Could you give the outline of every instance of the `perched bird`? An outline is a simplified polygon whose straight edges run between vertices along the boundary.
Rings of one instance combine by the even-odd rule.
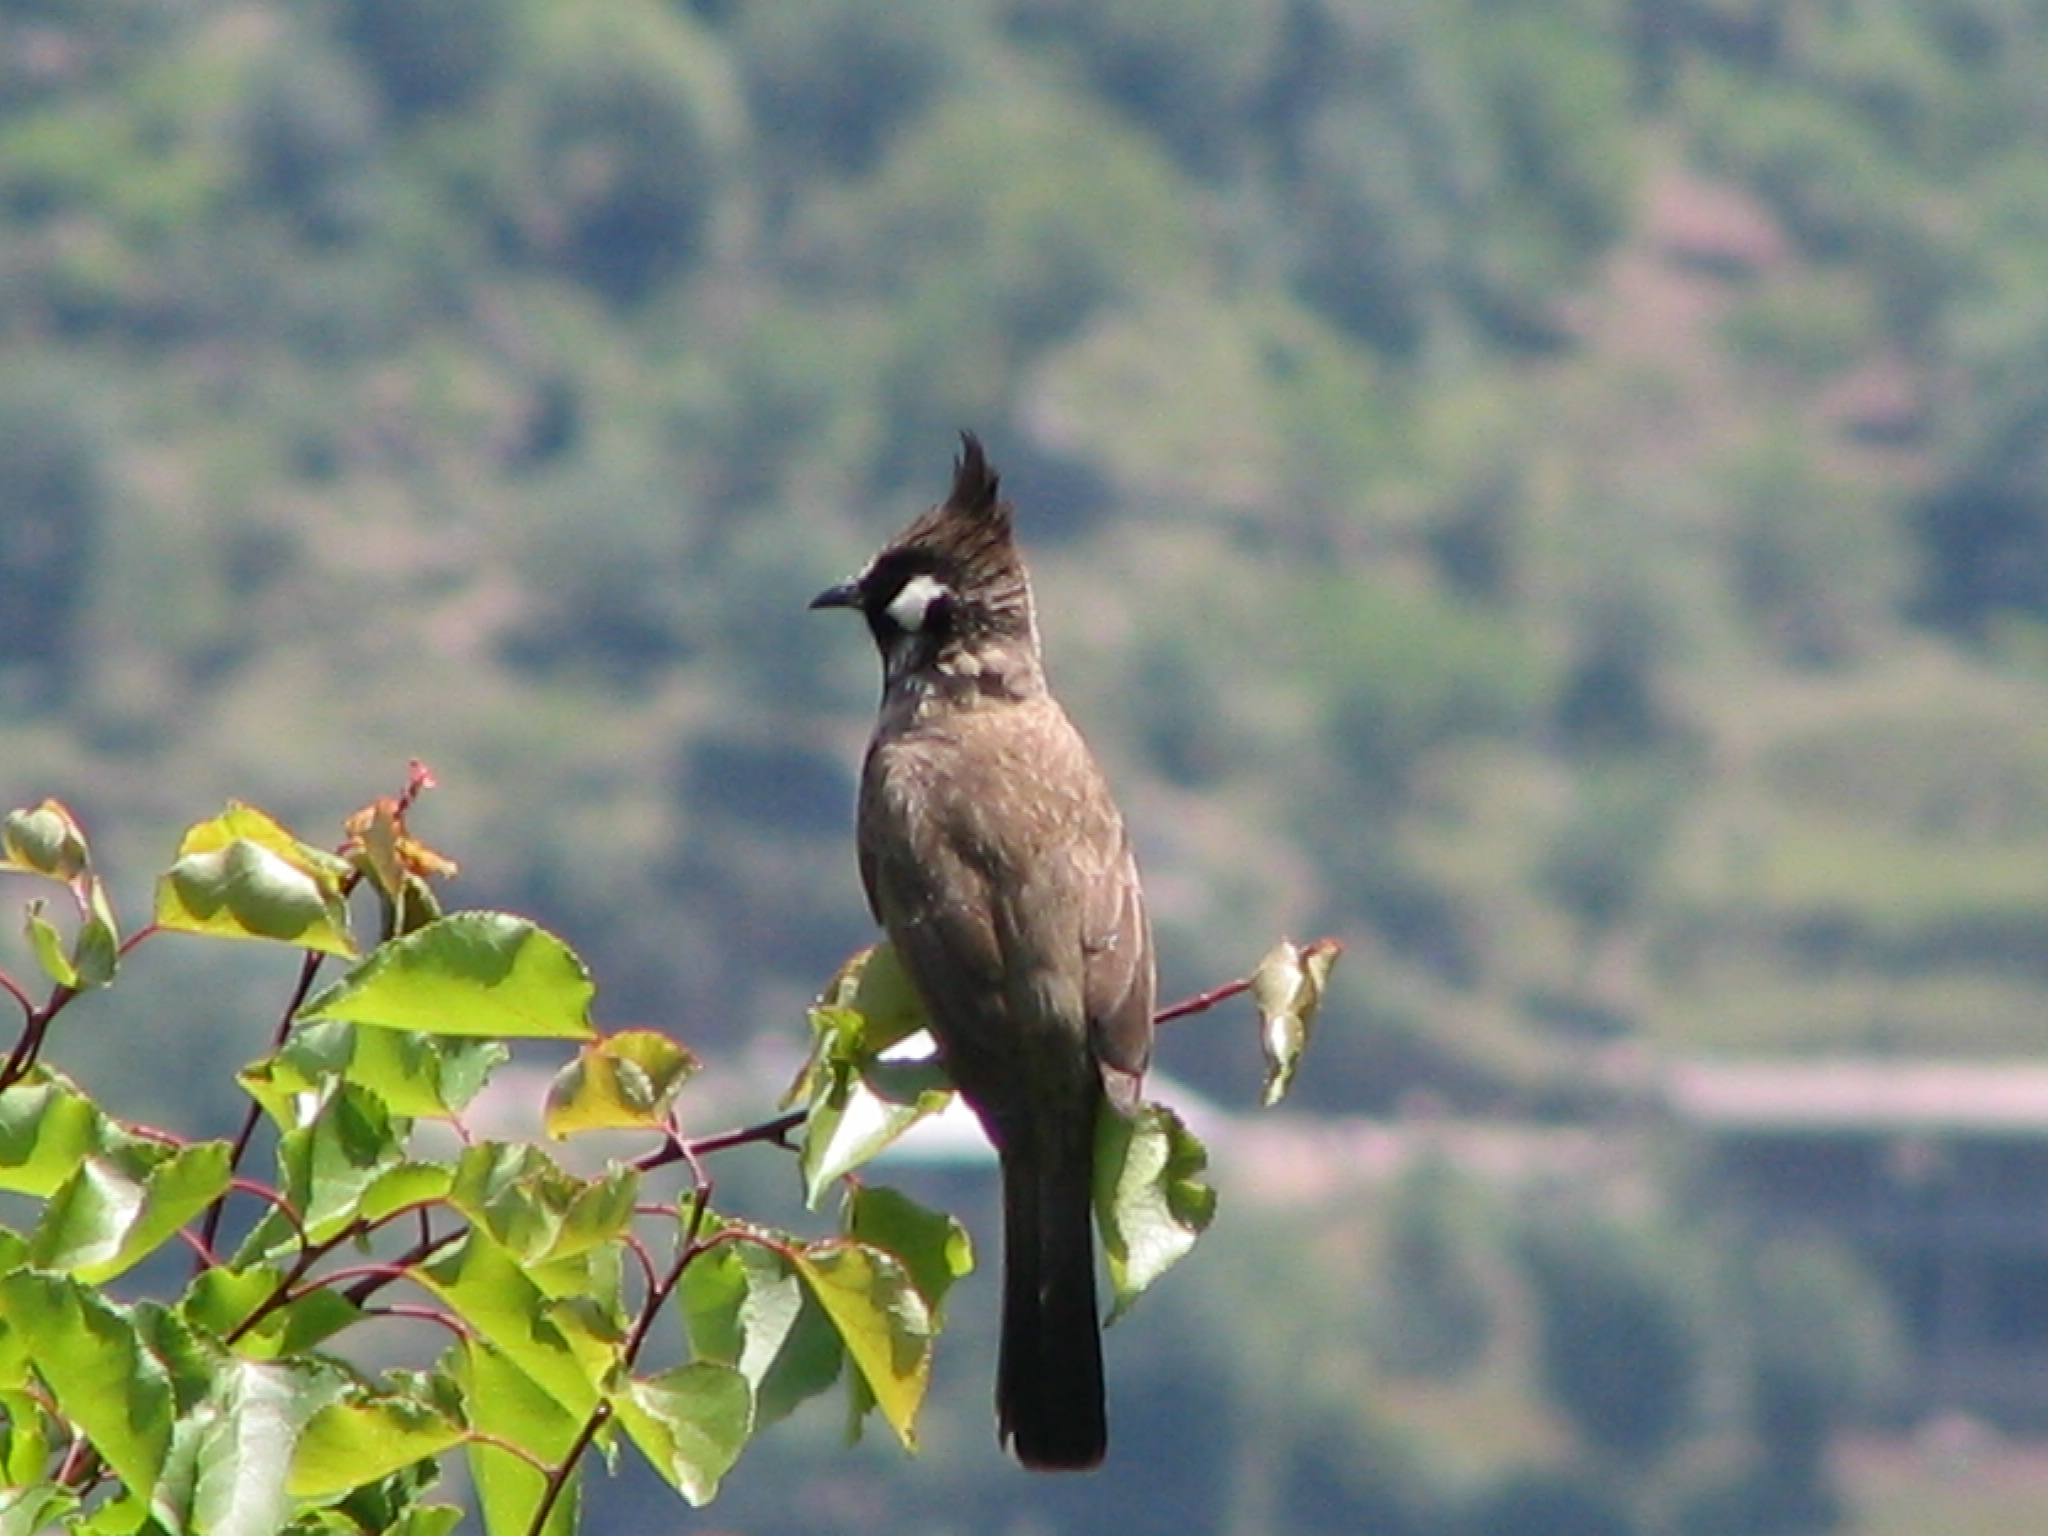
[[[1102,1461],[1107,1435],[1091,1223],[1095,1130],[1104,1098],[1126,1114],[1134,1107],[1150,1053],[1155,982],[1151,938],[1130,840],[1097,764],[1046,685],[1028,575],[1013,537],[1010,508],[977,438],[964,433],[950,494],[881,550],[859,576],[816,597],[812,608],[852,608],[863,614],[883,660],[880,716],[864,762],[857,820],[858,861],[867,897],[924,1005],[947,1070],[999,1153],[1005,1215],[1002,1331],[996,1393],[999,1436],[1028,1468],[1086,1469]]]

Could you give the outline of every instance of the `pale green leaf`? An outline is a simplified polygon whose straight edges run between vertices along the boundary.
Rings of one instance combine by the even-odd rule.
[[[1286,1094],[1309,1043],[1331,971],[1341,949],[1334,941],[1325,939],[1303,949],[1283,939],[1261,960],[1250,981],[1250,991],[1258,1012],[1265,1071],[1262,1100],[1266,1108],[1277,1104]]]
[[[549,1297],[514,1256],[479,1229],[472,1229],[457,1252],[442,1261],[410,1271],[413,1276],[568,1413],[581,1419],[597,1407],[605,1387],[622,1362],[623,1341],[590,1306],[578,1305],[578,1299]]]
[[[729,1366],[697,1361],[648,1379],[634,1379],[613,1399],[614,1409],[632,1439],[656,1470],[694,1506],[706,1505],[715,1495],[720,1481],[736,1462],[752,1432],[752,1394],[746,1378]]]
[[[884,1418],[906,1449],[916,1449],[915,1419],[929,1381],[934,1332],[928,1308],[904,1265],[885,1252],[855,1243],[815,1244],[794,1254],[797,1269],[835,1327],[850,1357]]]
[[[829,1389],[839,1378],[846,1355],[835,1325],[801,1279],[786,1244],[763,1239],[721,1243],[700,1253],[686,1269],[678,1295],[692,1352],[697,1358],[732,1365],[754,1388],[756,1427],[778,1422],[804,1401]]]
[[[17,1384],[0,1391],[0,1488],[19,1487],[38,1481],[48,1470],[52,1444],[50,1419],[34,1395]]]
[[[879,1060],[871,1058],[854,1067],[836,1067],[827,1088],[813,1104],[803,1127],[799,1161],[808,1204],[814,1209],[834,1182],[870,1161],[920,1121],[942,1110],[951,1099],[952,1087],[942,1068],[933,1059]]]
[[[903,1264],[929,1308],[934,1329],[943,1323],[945,1299],[953,1284],[975,1268],[972,1242],[964,1226],[949,1214],[925,1207],[890,1187],[861,1185],[853,1188],[846,1205],[846,1233],[855,1240],[893,1255]]]
[[[13,810],[0,820],[0,868],[11,868],[69,882],[81,875],[90,864],[84,833],[70,811],[58,800],[46,799],[37,807]]]
[[[235,803],[221,816],[188,829],[174,865],[158,882],[155,919],[162,928],[219,936],[277,941],[352,958],[342,882],[348,867],[330,855],[301,843],[277,822],[255,808]]]
[[[80,1427],[97,1452],[132,1491],[155,1487],[168,1453],[175,1410],[169,1371],[147,1344],[129,1312],[68,1277],[22,1269],[0,1278],[0,1316],[21,1338],[62,1414]]]
[[[9,1485],[0,1485],[0,1536],[45,1536],[60,1530],[68,1532],[77,1528],[64,1519],[78,1507],[77,1495],[52,1483],[23,1481]]]
[[[466,1440],[466,1428],[437,1406],[408,1397],[379,1396],[330,1403],[312,1415],[297,1438],[286,1485],[293,1498],[315,1500],[334,1498],[429,1458],[438,1456]]]
[[[191,1502],[191,1526],[209,1536],[269,1536],[281,1526],[288,1511],[287,1484],[301,1421],[299,1382],[290,1368],[228,1356],[218,1364],[207,1402],[201,1406],[196,1454],[197,1474]]]
[[[449,1368],[460,1385],[475,1438],[466,1449],[472,1480],[487,1536],[529,1536],[548,1480],[539,1467],[560,1465],[574,1447],[586,1415],[571,1412],[500,1351],[481,1341],[469,1340],[450,1353]],[[572,1536],[579,1524],[581,1472],[577,1470],[538,1536]],[[519,1447],[525,1456],[515,1455],[492,1440]]]
[[[580,960],[562,941],[526,919],[498,912],[469,911],[442,918],[381,946],[300,1010],[301,1019],[326,1018],[432,1034],[502,1038],[591,1038],[589,1011],[595,988]]]
[[[120,942],[118,926],[103,884],[96,876],[86,882],[84,913],[73,947],[73,963],[78,976],[77,986],[86,989],[107,985],[112,981],[118,967]]]
[[[629,1030],[606,1036],[587,1045],[555,1078],[547,1095],[545,1129],[554,1139],[595,1130],[663,1128],[680,1087],[699,1069],[698,1058],[668,1036],[653,1030]]]
[[[1112,1320],[1123,1315],[1146,1289],[1191,1249],[1214,1215],[1215,1193],[1201,1178],[1207,1164],[1206,1150],[1169,1109],[1149,1102],[1128,1118],[1105,1106],[1098,1124],[1095,1181],[1095,1208],[1113,1289]]]
[[[43,914],[44,902],[37,900],[27,904],[25,912],[25,930],[39,967],[50,980],[63,987],[77,988],[80,978],[67,953],[62,935]]]
[[[96,1156],[85,1161],[47,1205],[32,1244],[32,1260],[40,1267],[68,1272],[89,1283],[103,1283],[145,1259],[226,1192],[231,1179],[230,1148],[226,1142],[203,1142],[175,1149],[143,1168],[131,1166],[136,1159]]]
[[[71,1178],[83,1160],[101,1148],[109,1136],[109,1123],[95,1104],[63,1076],[40,1068],[33,1075],[0,1091],[0,1190],[47,1198]]]

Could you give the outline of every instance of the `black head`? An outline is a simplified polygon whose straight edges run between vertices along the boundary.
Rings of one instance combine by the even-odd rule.
[[[1015,651],[1036,660],[1036,636],[1028,577],[1013,539],[1010,505],[999,495],[999,478],[975,435],[965,432],[948,499],[925,512],[880,551],[859,575],[818,595],[811,608],[851,607],[863,613],[891,678],[921,669]]]

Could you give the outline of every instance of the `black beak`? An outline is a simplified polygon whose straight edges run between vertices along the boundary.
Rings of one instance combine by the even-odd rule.
[[[847,581],[823,591],[810,601],[807,608],[814,610],[837,608],[859,608],[862,604],[862,593],[858,581]]]

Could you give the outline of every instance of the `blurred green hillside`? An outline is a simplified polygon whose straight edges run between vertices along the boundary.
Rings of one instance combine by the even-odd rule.
[[[1664,1052],[2035,1052],[2048,1002],[2048,0],[0,0],[0,801],[69,800],[133,912],[185,824],[240,796],[321,842],[419,756],[440,776],[418,830],[465,861],[458,900],[530,912],[591,959],[606,1025],[662,1024],[713,1056],[794,1040],[804,1000],[869,931],[850,857],[851,794],[877,682],[864,638],[803,606],[942,490],[958,428],[983,435],[1021,509],[1057,685],[1105,758],[1139,839],[1172,998],[1243,972],[1276,933],[1340,935],[1351,949],[1298,1097],[1333,1112],[1417,1104],[1564,1121],[1598,1108]],[[1421,1536],[1661,1531],[1723,1536],[1829,1528],[1824,1450],[1882,1331],[1825,1252],[1728,1256],[1720,1233],[1488,1202],[1426,1164],[1394,1202],[1264,1217],[1118,1339],[1123,1466],[1186,1463],[1177,1410],[1219,1455],[1186,1477],[1045,1492],[1018,1529],[1350,1530]],[[209,954],[135,1017],[121,992],[77,1009],[82,1072],[120,1111],[189,1120],[268,1026]],[[804,1476],[736,1486],[739,1524],[780,1530],[959,1529],[991,1461],[971,1314],[950,1402],[912,1479],[822,1450]],[[1234,1105],[1256,1077],[1250,1042],[1193,1026],[1164,1040],[1164,1066]],[[1758,1452],[1717,1505],[1698,1435]],[[1270,1253],[1316,1234],[1276,1298]],[[1608,1205],[1641,1214],[1641,1168]]]
[[[141,881],[182,821],[235,793],[322,829],[421,755],[446,782],[429,815],[469,860],[466,897],[534,910],[593,955],[616,1017],[665,1021],[714,1048],[789,1026],[793,1006],[866,931],[845,846],[850,785],[874,685],[861,641],[801,605],[940,489],[956,427],[987,437],[1023,510],[1059,681],[1112,765],[1145,852],[1174,992],[1241,969],[1249,933],[1337,931],[1356,954],[1310,1094],[1329,1105],[1383,1104],[1422,1084],[1465,1102],[1567,1112],[1613,1047],[2030,1049],[2048,990],[2048,626],[2048,7],[2005,0],[1808,4],[1766,0],[1203,0],[827,0],[796,7],[755,0],[7,0],[0,25],[0,790],[67,794]]]

